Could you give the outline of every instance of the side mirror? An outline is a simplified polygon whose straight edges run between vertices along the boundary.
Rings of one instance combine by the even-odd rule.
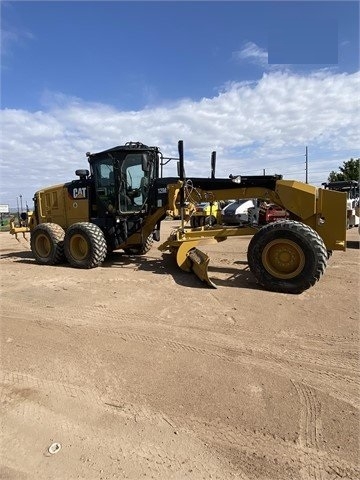
[[[81,180],[86,179],[86,178],[89,174],[89,171],[86,169],[79,169],[75,171],[75,175],[80,177]]]
[[[142,170],[145,172],[149,172],[150,168],[149,162],[148,155],[144,154],[142,154]]]

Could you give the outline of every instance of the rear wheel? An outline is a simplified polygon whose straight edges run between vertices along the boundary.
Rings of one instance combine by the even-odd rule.
[[[193,215],[190,219],[190,224],[191,228],[197,228],[198,226],[198,217],[194,216]]]
[[[210,216],[205,217],[204,221],[204,225],[212,225],[210,226],[216,225],[217,222],[215,217],[212,215]]]
[[[70,265],[79,268],[93,268],[99,266],[105,259],[107,252],[107,244],[103,232],[97,225],[86,222],[80,222],[74,224],[69,227],[65,234],[64,247],[65,255]]]
[[[62,227],[54,223],[44,223],[37,225],[31,233],[31,237],[30,241],[31,249],[36,260],[39,264],[50,265],[60,264],[64,259],[63,242],[65,233]]]
[[[255,234],[250,242],[248,250],[248,263],[251,271],[262,286],[269,290],[287,293],[300,293],[314,285],[325,271],[328,256],[326,248],[322,239],[315,231],[305,224],[294,221],[277,221],[263,227]]]
[[[146,240],[142,245],[132,247],[124,248],[124,252],[129,255],[145,255],[151,248],[153,244],[153,234],[150,234]]]

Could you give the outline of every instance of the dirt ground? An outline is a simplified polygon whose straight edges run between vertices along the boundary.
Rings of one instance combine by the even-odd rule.
[[[171,255],[162,256],[155,244],[146,257],[130,257],[117,252],[99,268],[87,271],[70,268],[66,265],[51,267],[36,265],[26,241],[18,242],[7,233],[0,233],[2,342],[1,369],[2,434],[0,478],[9,480],[142,479],[336,480],[340,479],[359,480],[359,269],[358,230],[350,229],[347,252],[334,252],[324,276],[316,286],[300,295],[272,293],[259,288],[246,266],[246,254],[249,238],[235,239],[201,249],[211,253],[210,276],[220,288],[211,290],[192,275],[178,270]],[[162,239],[166,238],[171,228],[180,222],[167,221],[163,223]],[[53,455],[47,449],[54,443],[60,444]]]

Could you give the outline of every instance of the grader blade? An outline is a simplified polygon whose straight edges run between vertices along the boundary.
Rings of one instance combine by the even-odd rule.
[[[179,267],[183,270],[189,272],[194,272],[201,281],[203,281],[213,288],[218,288],[211,280],[208,275],[208,266],[210,259],[207,254],[196,248],[198,241],[190,241],[188,242],[183,242],[176,251],[176,260]]]
[[[208,255],[196,248],[192,248],[188,253],[188,257],[191,261],[191,266],[192,270],[197,276],[200,280],[206,282],[209,286],[213,288],[217,288],[217,287],[208,276],[208,266],[210,259]]]

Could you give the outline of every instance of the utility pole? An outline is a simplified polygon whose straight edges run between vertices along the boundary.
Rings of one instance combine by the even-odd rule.
[[[266,174],[266,170],[264,167],[263,172],[264,177]]]
[[[305,183],[308,184],[308,148],[306,145],[305,156]]]
[[[18,219],[20,225],[20,218],[19,203],[19,197],[16,197],[17,203],[17,207]]]

